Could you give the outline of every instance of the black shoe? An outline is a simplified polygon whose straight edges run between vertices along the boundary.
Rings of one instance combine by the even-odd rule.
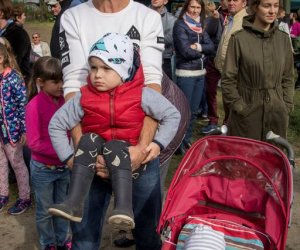
[[[121,238],[114,240],[114,245],[117,247],[122,248],[126,248],[131,246],[135,244],[135,240],[134,239],[130,239],[126,238],[126,237],[125,233]]]

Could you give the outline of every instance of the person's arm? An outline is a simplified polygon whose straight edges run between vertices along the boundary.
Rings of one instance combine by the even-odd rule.
[[[89,50],[89,48],[84,48],[81,42],[80,37],[80,32],[77,28],[76,23],[77,23],[76,18],[73,14],[70,10],[65,11],[61,17],[60,24],[61,22],[60,32],[59,34],[60,40],[64,41],[63,45],[61,52],[61,59],[63,71],[64,85],[63,84],[65,100],[69,100],[72,95],[71,93],[79,91],[81,86],[86,82],[86,78],[88,74],[88,66],[87,61]]]
[[[140,51],[141,61],[143,68],[145,79],[145,84],[152,87],[157,88],[155,84],[160,86],[161,84],[163,74],[162,73],[162,53],[164,49],[164,36],[161,18],[160,14],[152,10],[148,9],[146,13],[145,20],[140,43]]]
[[[285,65],[283,74],[282,78],[283,98],[284,101],[288,110],[289,113],[293,110],[293,106],[294,86],[294,64],[293,53],[291,49],[288,36],[286,36],[286,46],[284,46],[286,52],[285,55]]]
[[[196,49],[191,48],[191,44],[195,44],[191,42],[187,33],[183,26],[180,24],[180,20],[177,20],[174,26],[173,30],[173,34],[174,46],[176,49],[176,53],[179,53],[183,58],[193,60],[193,59],[197,59],[202,57],[202,53],[201,52],[196,50]]]
[[[143,38],[141,39],[140,48],[141,61],[145,77],[145,83],[148,87],[153,89],[160,93],[161,91],[162,69],[162,53],[164,49],[163,36],[163,29],[160,15],[154,11],[147,11],[147,16],[144,17],[147,21],[143,30]],[[149,117],[145,117],[138,144],[134,147],[130,147],[130,151],[133,169],[138,168],[141,164],[149,161],[148,153],[146,149],[153,139],[157,129],[158,125],[156,121]]]
[[[74,127],[72,128],[70,132],[71,134],[72,141],[75,148],[76,148],[82,135],[82,128],[80,123],[79,123]],[[65,100],[66,102],[75,96],[77,92],[72,92],[68,93],[65,97]]]
[[[24,134],[26,133],[25,118],[25,107],[27,102],[26,93],[26,88],[24,80],[21,77],[21,76],[16,73],[17,81],[11,86],[13,87],[12,90],[13,94],[16,98],[15,100],[18,105],[18,109],[16,110],[18,119],[19,119],[20,123],[20,131],[23,135]]]
[[[43,143],[44,141],[44,136],[41,131],[41,126],[43,125],[41,119],[39,109],[43,109],[46,107],[41,107],[35,103],[34,99],[33,101],[28,104],[26,108],[26,116],[27,134],[26,132],[27,138],[27,144],[30,149],[32,152],[36,152],[40,155],[44,155],[46,157],[55,156],[56,158],[56,152],[55,152],[53,147],[49,147],[47,143]]]
[[[229,105],[230,108],[239,113],[245,108],[246,104],[238,92],[237,85],[237,81],[239,66],[239,60],[240,56],[239,47],[236,39],[233,34],[229,42],[226,56],[224,66],[222,72],[222,93],[225,104]]]
[[[160,94],[153,90],[148,88],[144,88],[142,98],[142,108],[146,114],[159,122],[159,127],[154,137],[153,141],[159,145],[162,150],[167,147],[174,137],[176,135],[180,121],[181,117],[180,113],[174,105],[170,101]]]
[[[47,42],[43,42],[45,53],[43,56],[51,56],[50,48]]]
[[[79,91],[73,98],[68,101],[55,113],[50,122],[48,129],[51,140],[54,148],[59,158],[63,162],[67,162],[73,154],[73,149],[69,143],[67,132],[76,126],[81,120],[83,116],[83,112],[82,108],[80,104],[81,93]]]

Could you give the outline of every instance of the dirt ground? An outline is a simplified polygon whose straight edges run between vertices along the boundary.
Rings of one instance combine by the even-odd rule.
[[[0,250],[38,250],[38,239],[36,230],[35,226],[34,215],[34,207],[29,210],[23,214],[18,216],[12,216],[7,214],[5,210],[0,213],[0,240],[1,238]],[[295,194],[293,209],[293,213],[292,222],[291,226],[289,230],[288,239],[286,247],[286,250],[300,250],[300,215],[299,211],[300,207],[300,159],[297,159],[297,167],[294,174],[294,196]],[[120,249],[113,247],[112,241],[116,236],[116,232],[112,232],[108,225],[105,225],[103,232],[103,237],[102,244],[100,250],[115,250]],[[133,247],[126,249],[132,250],[135,248]],[[10,205],[14,202],[12,200],[9,205]]]

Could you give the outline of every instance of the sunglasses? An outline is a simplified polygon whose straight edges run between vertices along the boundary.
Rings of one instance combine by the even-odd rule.
[[[31,38],[35,39],[40,38],[37,36]]]

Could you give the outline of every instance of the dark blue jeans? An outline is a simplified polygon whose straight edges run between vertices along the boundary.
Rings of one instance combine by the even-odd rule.
[[[141,250],[161,250],[161,245],[160,238],[156,231],[161,211],[160,171],[158,159],[152,161],[144,167],[143,165],[135,174],[135,178],[133,178],[133,207],[136,227],[133,231],[136,242],[136,249]],[[111,185],[107,182],[98,177],[95,177],[92,184],[88,197],[85,203],[83,219],[81,223],[71,223],[73,235],[72,250],[99,250],[102,228],[109,203],[111,195]]]
[[[52,244],[56,245],[63,246],[65,242],[68,238],[70,233],[69,230],[69,222],[63,218],[50,216],[48,212],[48,208],[54,203],[61,203],[66,199],[70,180],[70,171],[67,169],[56,170],[52,170],[45,166],[45,164],[35,161],[32,158],[30,163],[31,173],[31,177],[32,187],[34,191],[35,196],[36,212],[36,225],[39,236],[39,242],[43,249],[46,245],[50,245]]]
[[[204,87],[205,80],[205,76],[187,77],[181,77],[177,76],[177,84],[179,87],[183,92],[187,98],[189,102],[191,111],[191,116],[190,123],[188,128],[184,139],[184,143],[191,143],[193,124],[197,117],[198,111],[199,106],[202,98]]]

